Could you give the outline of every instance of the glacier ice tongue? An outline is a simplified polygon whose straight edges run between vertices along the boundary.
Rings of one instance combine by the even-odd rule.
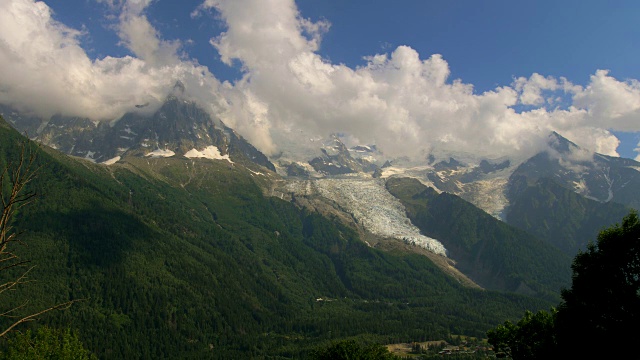
[[[422,235],[417,227],[413,225],[407,216],[403,205],[387,191],[382,180],[370,179],[330,179],[326,178],[313,181],[320,195],[336,203],[352,215],[365,229],[378,236],[398,239],[412,245],[418,246],[440,255],[446,256],[447,250],[438,240]]]

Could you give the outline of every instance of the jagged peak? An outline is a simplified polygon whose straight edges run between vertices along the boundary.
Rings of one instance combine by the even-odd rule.
[[[185,94],[186,88],[184,84],[178,79],[167,96],[163,104],[163,106],[170,102],[185,101],[191,104],[195,104],[195,102],[189,100]]]
[[[570,153],[580,148],[579,146],[561,135],[555,131],[552,131],[548,137],[547,144],[554,150],[562,154]]]
[[[178,80],[177,80],[172,89],[172,94],[177,96],[178,95],[184,95],[186,88],[185,90],[185,86],[182,81]]]

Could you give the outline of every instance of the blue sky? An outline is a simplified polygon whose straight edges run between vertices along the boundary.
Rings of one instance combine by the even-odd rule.
[[[513,76],[527,76],[534,72],[546,75],[565,76],[577,83],[587,83],[589,75],[597,69],[610,69],[618,78],[637,77],[640,31],[637,23],[640,18],[640,3],[632,1],[610,3],[599,1],[404,1],[391,3],[387,1],[300,1],[299,5],[303,13],[310,13],[313,17],[324,16],[332,22],[331,30],[324,39],[322,52],[328,54],[333,60],[353,65],[357,64],[361,56],[384,50],[383,43],[390,46],[409,45],[422,54],[440,53],[449,62],[453,77],[475,85],[481,91],[510,83]]]
[[[146,69],[181,65],[170,73],[189,72],[201,64],[211,73],[206,87],[219,103],[240,104],[252,111],[225,107],[226,119],[250,139],[265,137],[276,128],[298,127],[309,133],[320,132],[341,125],[330,116],[344,117],[354,124],[334,129],[353,132],[363,141],[380,141],[381,134],[392,132],[400,139],[415,131],[415,140],[428,139],[431,146],[446,145],[475,146],[467,134],[454,134],[440,129],[441,124],[416,107],[415,101],[398,100],[380,87],[398,86],[389,70],[413,56],[424,62],[440,53],[445,69],[436,57],[413,75],[434,72],[434,86],[416,85],[416,91],[435,91],[428,97],[433,103],[441,75],[449,97],[438,98],[437,104],[448,103],[456,109],[479,105],[474,111],[442,113],[448,122],[467,116],[458,126],[475,127],[475,114],[480,114],[482,126],[494,148],[506,151],[515,145],[503,138],[533,131],[559,130],[573,140],[606,153],[615,147],[611,134],[621,141],[617,150],[620,155],[633,158],[639,141],[640,120],[638,59],[640,54],[640,1],[462,1],[298,0],[240,1],[208,0],[180,1],[158,0],[45,0],[52,12],[51,19],[79,32],[71,37],[90,60],[96,63],[108,56],[121,61],[128,56],[142,61]],[[350,108],[330,113],[305,104],[323,102],[325,108],[339,105],[337,100],[356,92],[384,101],[383,108],[406,112],[406,122],[379,128],[379,132],[365,130],[373,120],[364,120],[372,112]],[[255,32],[211,44],[210,40],[224,34],[240,34],[243,24],[252,24],[254,17],[263,22],[284,22],[281,38]],[[348,77],[356,75],[358,69],[375,65],[379,68],[363,75],[367,79],[373,74],[375,84],[366,89],[335,90]],[[292,94],[269,94],[266,88],[297,85],[301,82],[310,93],[293,104],[286,101]],[[269,53],[269,49],[277,52],[284,39],[301,38],[282,59]],[[298,78],[297,84],[282,84],[267,76],[266,72]],[[161,93],[155,84],[132,98],[159,97]],[[144,49],[143,36],[152,37],[163,51]],[[25,11],[36,2],[29,0],[8,0],[8,3],[22,3]],[[267,64],[263,60],[289,62],[287,69]],[[84,114],[91,108],[79,109],[75,105],[68,108],[71,113]],[[500,106],[495,105],[490,98],[491,92],[499,92]],[[371,57],[377,54],[388,54],[379,65]],[[467,90],[450,88],[458,78]],[[94,64],[94,71],[109,73],[102,64]],[[192,96],[206,102],[207,95],[202,91]],[[316,26],[307,32],[301,18]],[[274,42],[260,52],[254,49],[269,41]],[[272,139],[258,146],[276,148]],[[36,104],[16,104],[25,108],[40,109]],[[472,85],[474,97],[462,98]],[[254,43],[245,36],[265,37]],[[508,121],[519,122],[518,128],[505,125]],[[527,114],[516,118],[509,109]],[[229,80],[231,90],[219,84]],[[572,105],[578,109],[570,114],[566,113]],[[4,100],[16,105],[15,97]],[[139,29],[154,29],[151,35]],[[519,89],[514,83],[522,77]],[[398,49],[396,62],[391,56]],[[506,123],[492,128],[499,120]],[[610,71],[596,76],[598,70]],[[57,112],[68,110],[61,105]],[[390,120],[380,116],[381,123]],[[125,27],[127,23],[141,26]]]
[[[319,53],[335,63],[344,63],[352,67],[364,64],[362,57],[388,51],[400,45],[411,46],[424,56],[436,53],[442,54],[451,67],[453,77],[474,85],[479,92],[512,83],[513,77],[528,76],[534,72],[558,77],[563,76],[579,84],[587,83],[590,75],[598,69],[609,69],[618,79],[637,78],[639,74],[640,42],[640,1],[510,1],[442,0],[430,1],[406,0],[395,2],[380,0],[303,0],[296,2],[302,16],[313,20],[326,19],[332,24],[324,38]],[[219,78],[232,80],[239,74],[220,64],[216,50],[209,43],[209,39],[224,30],[225,25],[212,15],[194,19],[189,15],[202,1],[178,1],[156,0],[147,8],[149,19],[165,39],[195,40],[195,44],[186,46],[184,50],[192,57],[211,68]],[[93,57],[120,56],[131,52],[118,44],[119,40],[111,26],[115,24],[104,17],[110,13],[107,6],[90,0],[54,0],[45,2],[54,10],[56,18],[66,24],[79,29],[85,26],[88,30],[84,45]]]

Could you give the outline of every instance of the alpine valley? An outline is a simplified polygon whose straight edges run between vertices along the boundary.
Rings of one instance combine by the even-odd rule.
[[[389,158],[374,144],[347,145],[348,134],[329,134],[323,139],[309,139],[308,151],[290,151],[267,157],[226,124],[182,96],[185,87],[179,82],[159,110],[130,112],[111,123],[59,116],[44,119],[23,114],[6,106],[0,107],[0,167],[17,161],[25,133],[41,167],[30,188],[39,194],[37,202],[19,210],[13,222],[23,244],[15,252],[36,266],[28,276],[36,281],[21,286],[7,301],[9,305],[29,304],[19,310],[27,314],[57,303],[82,299],[66,310],[53,312],[28,325],[72,326],[88,349],[101,358],[299,358],[336,339],[358,338],[380,343],[440,340],[456,335],[481,336],[506,319],[516,319],[526,310],[546,309],[559,302],[561,289],[570,285],[571,260],[603,228],[620,220],[631,208],[640,209],[640,162],[602,155],[578,147],[558,133],[549,133],[546,149],[530,158],[479,158],[473,154],[433,152],[420,159]]]

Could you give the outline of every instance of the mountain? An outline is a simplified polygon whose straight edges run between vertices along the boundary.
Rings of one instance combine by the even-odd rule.
[[[630,208],[640,209],[640,164],[634,160],[607,156],[582,149],[557,133],[550,133],[546,149],[527,159],[477,159],[467,153],[438,159],[431,154],[423,163],[405,164],[400,161],[393,161],[383,168],[382,178],[405,177],[414,178],[438,192],[456,195],[511,225],[525,231],[563,251],[572,257],[589,242],[594,240],[600,230],[613,224],[627,214]]]
[[[170,95],[158,110],[150,114],[139,112],[128,113],[114,123],[98,122],[85,118],[73,118],[57,116],[42,121],[36,133],[28,132],[40,141],[65,153],[97,162],[114,162],[123,157],[131,155],[138,156],[158,156],[219,157],[229,156],[233,161],[249,161],[275,171],[275,167],[268,158],[233,130],[224,125],[221,121],[213,118],[193,102],[182,99],[180,96]],[[9,118],[15,127],[25,132],[33,128],[33,121],[25,122],[15,112],[11,112]]]
[[[506,190],[509,176],[515,169],[521,160],[517,159],[481,159],[469,154],[457,154],[441,155],[437,158],[431,153],[424,161],[409,161],[401,159],[395,159],[386,163],[381,174],[382,178],[397,177],[409,177],[418,179],[424,184],[435,189],[439,192],[445,192],[456,195],[480,208],[498,219],[503,219],[505,209],[508,205],[508,200],[506,196]]]
[[[456,262],[456,267],[483,287],[546,297],[551,300],[558,299],[559,290],[569,282],[571,259],[557,249],[523,231],[509,226],[455,195],[447,193],[439,193],[414,179],[404,178],[392,178],[386,181],[386,186],[390,193],[401,200],[411,221],[426,235],[440,240],[448,250],[450,258]]]
[[[638,209],[640,205],[640,196],[637,190],[640,185],[640,163],[630,159],[615,158],[585,151],[556,133],[550,136],[551,149],[538,154],[517,167],[510,177],[507,193],[509,204],[506,214],[506,222],[527,231],[556,246],[572,256],[580,249],[585,249],[588,241],[595,241],[596,234],[604,227],[614,223],[628,213],[630,207]]]
[[[228,156],[231,161],[249,161],[291,178],[322,178],[326,177],[372,175],[379,177],[407,176],[420,179],[423,183],[438,190],[458,195],[497,218],[506,220],[506,212],[514,198],[513,192],[519,177],[525,176],[531,184],[539,178],[554,178],[558,184],[584,197],[605,203],[614,202],[640,209],[640,196],[636,190],[640,184],[640,163],[627,159],[611,157],[586,151],[556,133],[549,134],[548,149],[528,159],[507,158],[495,159],[478,158],[472,154],[450,154],[434,152],[424,160],[388,159],[373,145],[345,146],[344,134],[333,134],[324,142],[316,140],[319,154],[306,158],[290,159],[283,162],[279,159],[269,159],[235,132],[194,103],[183,98],[184,86],[177,82],[172,93],[157,111],[150,113],[144,106],[109,124],[88,119],[57,116],[47,119],[24,116],[6,107],[0,110],[16,128],[65,153],[99,162],[114,162],[125,156],[176,156],[221,158]],[[271,161],[279,161],[277,169]]]
[[[489,159],[461,153],[432,153],[423,159],[387,158],[373,145],[349,145],[346,136],[334,133],[326,140],[308,139],[318,149],[292,159],[266,157],[234,131],[194,103],[182,98],[179,86],[156,112],[142,107],[111,123],[57,116],[42,121],[4,109],[14,127],[35,130],[36,139],[76,159],[46,148],[42,156],[46,171],[35,185],[45,193],[43,200],[20,215],[16,222],[33,244],[29,253],[48,264],[37,275],[48,283],[47,293],[26,292],[24,296],[37,298],[33,306],[77,298],[92,299],[67,314],[52,318],[53,325],[75,321],[91,347],[105,357],[123,357],[133,349],[146,352],[143,357],[212,356],[228,357],[276,355],[296,358],[318,343],[331,339],[368,334],[382,343],[391,337],[432,338],[453,332],[478,335],[505,318],[557,302],[560,288],[568,283],[570,258],[603,228],[638,205],[638,162],[586,152],[554,132],[549,138],[548,149],[528,159],[507,158]],[[1,144],[7,160],[15,156],[10,145],[20,138],[4,124]],[[104,340],[107,333],[119,334],[112,340]],[[162,310],[149,318],[153,308]]]
[[[581,195],[586,198],[602,203],[614,202],[636,208],[640,208],[640,194],[637,190],[640,186],[640,163],[634,160],[608,156],[587,151],[554,132],[549,137],[550,149],[540,153],[529,159],[518,167],[511,176],[511,182],[517,182],[521,178],[526,178],[529,183],[533,183],[542,178],[552,178],[556,183]],[[510,186],[510,192],[518,192],[517,186]],[[515,193],[508,196],[516,196]]]
[[[36,265],[30,274],[32,281],[3,298],[3,307],[29,303],[20,310],[26,313],[72,299],[83,299],[67,310],[43,316],[37,324],[76,328],[85,346],[102,358],[191,358],[302,357],[319,344],[336,339],[358,336],[382,343],[397,339],[442,339],[450,333],[480,336],[489,328],[507,318],[515,318],[525,309],[541,309],[551,305],[545,300],[463,286],[424,256],[400,247],[381,252],[362,241],[358,231],[343,223],[267,194],[279,177],[252,163],[231,163],[225,159],[126,156],[109,166],[67,156],[46,147],[34,148],[41,169],[29,188],[41,194],[37,202],[20,210],[13,222],[23,244],[16,243],[15,253]],[[18,159],[21,136],[0,120],[0,166]]]
[[[2,115],[4,120],[8,123],[13,127],[18,129],[29,137],[33,137],[36,133],[37,135],[39,129],[43,124],[43,119],[37,116],[31,116],[23,114],[4,104],[0,104],[0,115]]]
[[[506,219],[507,223],[535,235],[562,250],[568,255],[573,256],[580,250],[584,250],[589,241],[595,241],[598,233],[608,224],[614,224],[630,211],[628,207],[613,202],[603,203],[586,198],[560,185],[552,178],[539,178],[534,183],[528,183],[526,178],[516,178],[511,181],[510,203]]]
[[[440,192],[456,195],[489,213],[561,249],[571,256],[595,236],[598,230],[619,218],[627,210],[617,202],[630,207],[638,207],[640,200],[636,189],[640,184],[640,164],[632,160],[609,157],[585,151],[556,133],[549,135],[548,149],[528,159],[478,159],[468,154],[430,154],[424,161],[399,158],[389,160],[373,145],[357,145],[347,148],[342,134],[333,134],[324,142],[319,142],[319,156],[292,162],[277,162],[278,168],[265,156],[231,129],[192,102],[182,99],[179,85],[161,107],[153,113],[133,112],[110,124],[83,119],[55,116],[39,125],[38,139],[68,154],[110,164],[127,157],[175,157],[223,159],[244,164],[252,163],[280,173],[285,179],[267,191],[279,192],[281,198],[290,197],[300,206],[327,211],[356,227],[365,236],[373,235],[377,242],[381,232],[370,226],[369,216],[391,224],[410,222],[406,215],[396,215],[392,220],[353,207],[372,208],[366,197],[385,189],[373,180],[377,178],[412,177]],[[405,239],[429,247],[440,239],[425,240],[421,238],[426,230],[400,229],[393,225],[399,233],[383,232],[382,238]],[[11,112],[14,126],[34,127],[34,120]],[[339,188],[338,183],[351,194],[362,193],[365,201],[340,202],[351,196]],[[561,188],[549,189],[545,179],[551,179]],[[387,199],[384,194],[371,199]],[[337,181],[344,176],[354,180]],[[304,181],[299,187],[296,179]],[[557,192],[568,192],[560,197]],[[554,202],[544,201],[553,197]]]
[[[111,124],[84,119],[55,116],[38,125],[37,139],[68,154],[110,164],[128,156],[155,157],[203,157],[213,159],[226,159],[230,162],[253,163],[279,173],[290,186],[275,186],[282,194],[304,196],[308,190],[296,186],[296,179],[314,180],[347,177],[362,180],[358,183],[376,187],[376,182],[366,183],[375,178],[412,177],[440,192],[454,194],[482,209],[496,218],[529,232],[572,255],[596,235],[598,230],[619,218],[627,210],[621,206],[640,208],[640,195],[636,190],[640,185],[640,164],[632,160],[610,157],[586,151],[556,133],[549,134],[548,149],[528,159],[503,158],[499,159],[480,159],[468,154],[430,154],[425,160],[411,160],[404,158],[388,159],[373,145],[346,146],[343,134],[333,134],[324,142],[319,141],[319,155],[294,161],[277,159],[276,166],[264,155],[235,132],[192,102],[183,99],[178,85],[163,105],[155,112],[131,112]],[[34,129],[35,119],[10,111],[10,118],[14,126],[25,129]],[[349,205],[331,206],[333,213],[342,212],[341,217],[348,220],[361,210],[345,210]],[[540,179],[549,179],[562,188],[548,189],[549,182]],[[331,190],[325,187],[322,197],[332,199]],[[554,204],[546,201],[554,193]],[[567,195],[558,196],[559,191],[568,191]],[[318,207],[308,201],[303,206]],[[360,188],[349,185],[353,192]]]

